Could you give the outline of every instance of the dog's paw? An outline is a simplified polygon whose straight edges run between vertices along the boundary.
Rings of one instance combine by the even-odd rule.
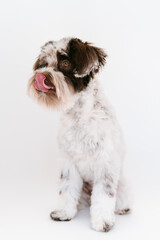
[[[70,221],[72,218],[72,216],[68,216],[70,215],[66,213],[66,212],[62,210],[60,211],[54,211],[50,213],[50,216],[52,220],[59,221]]]
[[[116,214],[121,215],[127,214],[131,212],[131,209],[129,208],[125,208],[127,209],[122,209],[116,210]]]
[[[112,223],[109,223],[105,221],[100,221],[102,222],[92,222],[92,228],[97,231],[102,232],[109,232],[114,225],[113,221]]]
[[[104,232],[109,232],[114,225],[115,221],[115,215],[113,214],[109,215],[109,214],[105,216],[103,215],[102,214],[100,218],[100,215],[98,219],[98,217],[91,218],[91,224],[93,229],[97,231]]]

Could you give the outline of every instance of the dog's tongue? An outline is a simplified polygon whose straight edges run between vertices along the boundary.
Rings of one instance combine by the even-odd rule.
[[[37,73],[35,77],[36,82],[35,80],[34,85],[36,89],[41,91],[44,92],[48,92],[49,89],[51,89],[51,87],[46,85],[44,81],[45,81],[46,77],[45,75],[41,73]]]

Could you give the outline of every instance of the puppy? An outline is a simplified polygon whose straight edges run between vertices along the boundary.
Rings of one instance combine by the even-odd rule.
[[[29,81],[28,88],[30,95],[34,98],[41,104],[53,109],[57,109],[62,112],[61,119],[61,125],[58,136],[58,143],[61,156],[61,161],[62,165],[61,169],[59,189],[59,207],[52,212],[50,216],[53,220],[64,221],[70,220],[76,215],[78,210],[87,204],[91,204],[90,211],[92,228],[98,231],[104,231],[108,232],[113,226],[115,222],[115,213],[120,214],[124,214],[130,212],[130,204],[127,183],[124,179],[123,168],[124,150],[124,146],[122,134],[112,107],[106,99],[100,86],[96,75],[105,64],[107,56],[103,49],[96,47],[89,43],[76,38],[64,38],[59,41],[51,41],[42,46],[40,54],[33,68],[33,75]]]

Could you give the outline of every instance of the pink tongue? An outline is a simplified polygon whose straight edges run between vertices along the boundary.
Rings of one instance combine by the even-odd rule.
[[[36,89],[41,91],[44,92],[48,92],[48,90],[52,87],[47,86],[44,82],[45,78],[46,79],[45,75],[41,73],[37,73],[35,77],[36,82],[35,80],[34,85]]]

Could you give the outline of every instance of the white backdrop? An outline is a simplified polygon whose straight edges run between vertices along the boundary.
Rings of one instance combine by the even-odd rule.
[[[159,234],[160,194],[159,188],[160,178],[160,93],[160,30],[159,26],[160,18],[159,10],[160,4],[158,0],[149,1],[145,0],[99,0],[77,1],[71,0],[65,1],[43,0],[17,0],[11,1],[6,0],[0,3],[0,80],[1,87],[0,102],[0,239],[55,239],[79,239],[83,237],[95,239],[139,239],[158,239]],[[89,41],[100,47],[104,48],[108,54],[107,66],[100,75],[105,91],[115,108],[125,136],[127,149],[126,169],[132,180],[134,196],[134,210],[132,214],[125,216],[118,216],[115,228],[108,233],[99,233],[91,230],[89,220],[89,209],[80,212],[76,218],[70,222],[58,223],[50,220],[49,214],[56,203],[57,176],[58,160],[56,141],[59,113],[45,110],[30,100],[26,94],[27,82],[32,73],[32,66],[38,54],[40,46],[49,40],[57,40],[65,36],[71,36],[80,38],[85,41]]]

